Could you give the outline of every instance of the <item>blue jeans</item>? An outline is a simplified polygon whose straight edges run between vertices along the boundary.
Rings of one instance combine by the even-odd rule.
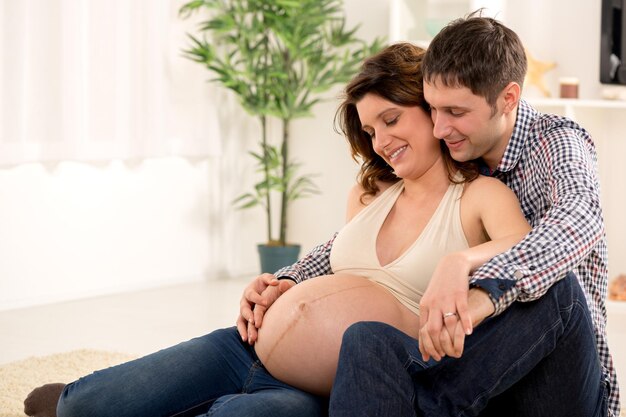
[[[591,417],[607,415],[607,394],[596,347],[593,325],[584,295],[575,276],[570,274],[554,285],[540,300],[526,303],[516,302],[500,315],[486,320],[467,338],[464,353],[460,359],[446,357],[440,362],[422,360],[416,340],[388,325],[376,322],[355,323],[344,334],[337,373],[330,400],[330,416],[458,416]]]
[[[235,327],[219,330],[130,362],[96,372],[67,385],[59,400],[57,411],[59,417],[107,417],[210,416],[305,417],[322,416],[327,415],[327,399],[314,396],[294,388],[275,379],[265,370],[251,347],[240,339]]]

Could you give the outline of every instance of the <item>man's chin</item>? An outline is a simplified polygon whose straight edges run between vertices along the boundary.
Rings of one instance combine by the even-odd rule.
[[[454,151],[450,151],[450,154],[452,158],[456,161],[461,162],[467,162],[474,159],[469,155],[465,152],[461,152],[457,151],[453,152]]]

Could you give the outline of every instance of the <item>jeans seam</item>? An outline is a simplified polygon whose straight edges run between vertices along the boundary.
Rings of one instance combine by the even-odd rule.
[[[254,375],[259,369],[263,369],[264,368],[259,359],[252,364],[248,373],[248,375],[242,386],[241,391],[243,393],[247,393],[249,385],[251,384],[254,377]]]
[[[557,320],[552,326],[543,333],[541,338],[536,341],[527,351],[504,372],[500,376],[497,381],[493,384],[491,388],[484,391],[477,396],[474,400],[472,404],[463,410],[456,414],[457,417],[462,417],[466,415],[465,412],[475,407],[479,400],[491,394],[497,386],[501,383],[502,379],[506,376],[524,359],[539,345],[545,340],[547,334],[552,330],[559,325],[560,320]]]
[[[216,400],[217,398],[213,399],[209,400],[203,401],[182,411],[180,411],[174,414],[171,414],[170,417],[174,417],[182,415],[185,415],[189,411],[202,406],[206,404],[208,404]]]
[[[207,417],[212,415],[216,413],[218,411],[225,405],[244,394],[240,393],[239,394],[235,394],[233,395],[225,401],[222,401],[217,407],[213,406],[210,408],[206,414]]]

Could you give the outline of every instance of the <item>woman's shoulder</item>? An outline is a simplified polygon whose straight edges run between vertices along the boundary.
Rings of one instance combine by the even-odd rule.
[[[466,192],[476,193],[489,192],[506,192],[506,190],[512,191],[503,183],[499,180],[495,178],[483,175],[479,175],[473,180],[465,183],[465,188]]]
[[[374,194],[366,194],[366,190],[360,183],[356,183],[351,189],[349,193],[349,198],[352,199],[362,200],[365,205],[369,204],[389,188],[394,185],[399,183],[399,181],[395,182],[376,181],[376,184],[379,190]]]
[[[376,184],[379,190],[374,194],[366,194],[366,191],[360,183],[354,185],[349,192],[348,197],[347,219],[348,221],[364,208],[372,202],[393,185],[398,184],[398,182],[389,182],[377,181]]]
[[[465,188],[463,194],[463,199],[474,202],[478,205],[497,203],[504,199],[508,201],[512,199],[517,200],[517,198],[513,191],[501,181],[495,178],[482,175],[480,175],[472,181],[465,184]]]

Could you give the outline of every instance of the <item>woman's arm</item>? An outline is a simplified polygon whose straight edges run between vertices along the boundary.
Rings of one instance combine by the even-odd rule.
[[[531,229],[521,210],[519,202],[512,190],[498,180],[486,177],[480,177],[476,181],[467,186],[461,203],[465,216],[472,222],[467,222],[482,228],[482,236],[478,231],[474,231],[474,236],[468,236],[468,242],[470,246],[468,249],[450,254],[449,256],[462,262],[468,270],[468,276],[495,256],[508,250],[523,239],[529,233]],[[476,236],[480,240],[474,240]],[[440,262],[446,262],[445,258]]]

